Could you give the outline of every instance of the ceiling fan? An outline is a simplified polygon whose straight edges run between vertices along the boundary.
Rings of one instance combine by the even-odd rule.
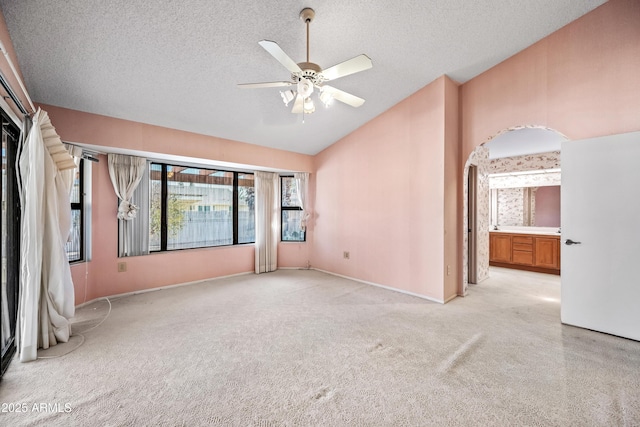
[[[333,66],[324,70],[318,65],[309,61],[309,26],[315,15],[314,9],[306,8],[300,12],[300,18],[305,22],[307,35],[306,54],[306,62],[296,63],[273,41],[265,40],[258,42],[263,48],[291,72],[291,81],[284,81],[237,84],[241,88],[262,88],[295,86],[295,90],[288,90],[279,92],[286,106],[293,100],[292,114],[310,114],[316,110],[311,96],[316,88],[318,89],[320,101],[327,106],[335,99],[351,106],[359,107],[366,101],[356,96],[325,84],[326,81],[330,81],[372,68],[372,61],[367,55],[363,54]]]

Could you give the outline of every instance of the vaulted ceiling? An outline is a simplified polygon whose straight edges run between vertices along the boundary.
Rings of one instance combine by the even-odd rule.
[[[444,73],[459,82],[465,82],[602,4],[605,0],[402,0],[393,2],[378,0],[288,0],[267,2],[239,0],[102,0],[28,1],[0,0],[2,9],[29,92],[37,102],[313,155],[350,133]],[[264,39],[275,41],[296,62],[306,61],[306,29],[298,14],[304,7],[312,7],[317,14],[310,26],[310,60],[326,68],[365,52],[372,60],[374,68],[336,80],[331,85],[367,100],[359,109],[337,102],[327,109],[317,104],[315,113],[301,117],[283,104],[278,88],[238,89],[237,83],[289,80],[291,74],[257,43]]]

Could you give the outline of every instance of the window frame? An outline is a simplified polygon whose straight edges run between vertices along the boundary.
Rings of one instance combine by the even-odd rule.
[[[151,168],[155,165],[161,166],[161,178],[160,205],[161,209],[160,216],[160,249],[149,250],[149,254],[156,253],[169,252],[186,250],[210,248],[225,247],[255,243],[255,233],[252,241],[239,243],[239,220],[238,222],[239,214],[239,175],[250,175],[255,176],[254,172],[237,171],[221,169],[213,167],[189,165],[182,165],[169,163],[165,163],[160,161],[152,161],[149,167]],[[168,249],[168,214],[167,203],[169,194],[168,189],[168,167],[202,169],[233,174],[232,195],[232,243],[228,244],[212,245],[184,248]],[[151,173],[149,179],[151,182]]]
[[[4,110],[0,107],[0,131],[7,134],[7,138],[4,155],[6,163],[6,174],[0,174],[0,182],[6,190],[6,200],[3,196],[6,212],[5,223],[0,222],[0,229],[6,227],[5,233],[6,239],[0,254],[5,260],[6,273],[5,288],[7,301],[3,301],[3,295],[0,291],[0,327],[4,327],[3,323],[5,316],[2,308],[7,306],[10,332],[6,342],[0,341],[0,381],[8,368],[17,349],[17,332],[19,328],[18,313],[20,289],[19,282],[20,277],[21,227],[22,207],[18,190],[17,160],[19,156],[19,146],[18,142],[23,135],[18,126]]]
[[[290,178],[295,179],[293,175],[280,175],[280,207],[281,211],[280,216],[280,241],[283,242],[301,243],[306,242],[307,235],[306,230],[301,230],[302,235],[303,235],[302,239],[293,240],[284,238],[284,229],[283,225],[284,221],[284,211],[303,211],[303,208],[300,206],[283,206],[284,190],[284,185],[283,181],[286,177],[288,179]]]
[[[85,222],[86,224],[85,215],[85,159],[81,158],[78,166],[79,182],[79,186],[78,190],[79,200],[78,202],[71,202],[71,214],[74,211],[79,211],[80,215],[79,236],[79,257],[76,259],[68,259],[70,264],[84,262],[85,260]],[[69,255],[67,252],[67,258]]]

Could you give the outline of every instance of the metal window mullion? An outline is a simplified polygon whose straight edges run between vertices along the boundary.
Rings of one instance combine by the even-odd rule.
[[[232,217],[233,226],[232,224],[233,232],[233,245],[238,245],[238,230],[239,208],[239,197],[238,184],[239,180],[238,177],[238,172],[233,172],[233,184],[232,207]]]
[[[167,193],[168,195],[167,180],[167,165],[162,163],[161,182],[161,244],[160,251],[167,251],[168,233],[168,200]]]
[[[78,207],[74,208],[74,202],[72,205],[72,209],[76,209],[80,211],[80,225],[80,238],[79,257],[77,261],[81,261],[85,259],[84,245],[85,231],[84,226],[85,222],[84,213],[84,161],[82,158],[79,163],[79,200]]]

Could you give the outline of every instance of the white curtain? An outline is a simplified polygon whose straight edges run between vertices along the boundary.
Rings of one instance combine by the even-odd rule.
[[[297,188],[297,192],[302,210],[301,225],[302,230],[306,231],[307,224],[309,219],[312,216],[308,207],[308,189],[309,173],[305,172],[301,172],[299,173],[294,173],[294,178]]]
[[[118,210],[118,218],[124,220],[130,220],[136,217],[138,207],[131,202],[132,195],[141,180],[147,164],[146,159],[138,157],[118,154],[108,154],[108,167],[111,180],[116,194],[121,201]]]
[[[40,346],[45,349],[60,342],[67,342],[71,334],[69,319],[74,316],[74,289],[65,246],[71,227],[71,214],[69,192],[63,177],[49,152],[45,147],[42,128],[50,125],[47,113],[39,109],[33,117],[33,125],[20,152],[19,165],[21,182],[20,187],[22,205],[20,295],[18,314],[19,326],[18,340],[19,358],[23,362],[37,359],[37,350]]]
[[[273,271],[277,270],[277,250],[279,226],[278,207],[279,179],[276,173],[256,171],[255,176],[255,192],[256,196],[255,215],[256,220],[255,243],[255,274]]]
[[[138,207],[139,213],[136,217],[130,220],[119,220],[119,246],[118,251],[120,257],[144,255],[149,254],[149,223],[150,204],[149,185],[150,161],[147,161],[142,177],[131,198],[131,203]]]
[[[73,158],[75,164],[75,168],[65,170],[61,172],[64,182],[67,187],[70,195],[73,188],[73,185],[77,169],[79,168],[80,160],[81,160],[83,151],[81,147],[76,146],[69,144],[63,144],[64,146],[69,152]]]

